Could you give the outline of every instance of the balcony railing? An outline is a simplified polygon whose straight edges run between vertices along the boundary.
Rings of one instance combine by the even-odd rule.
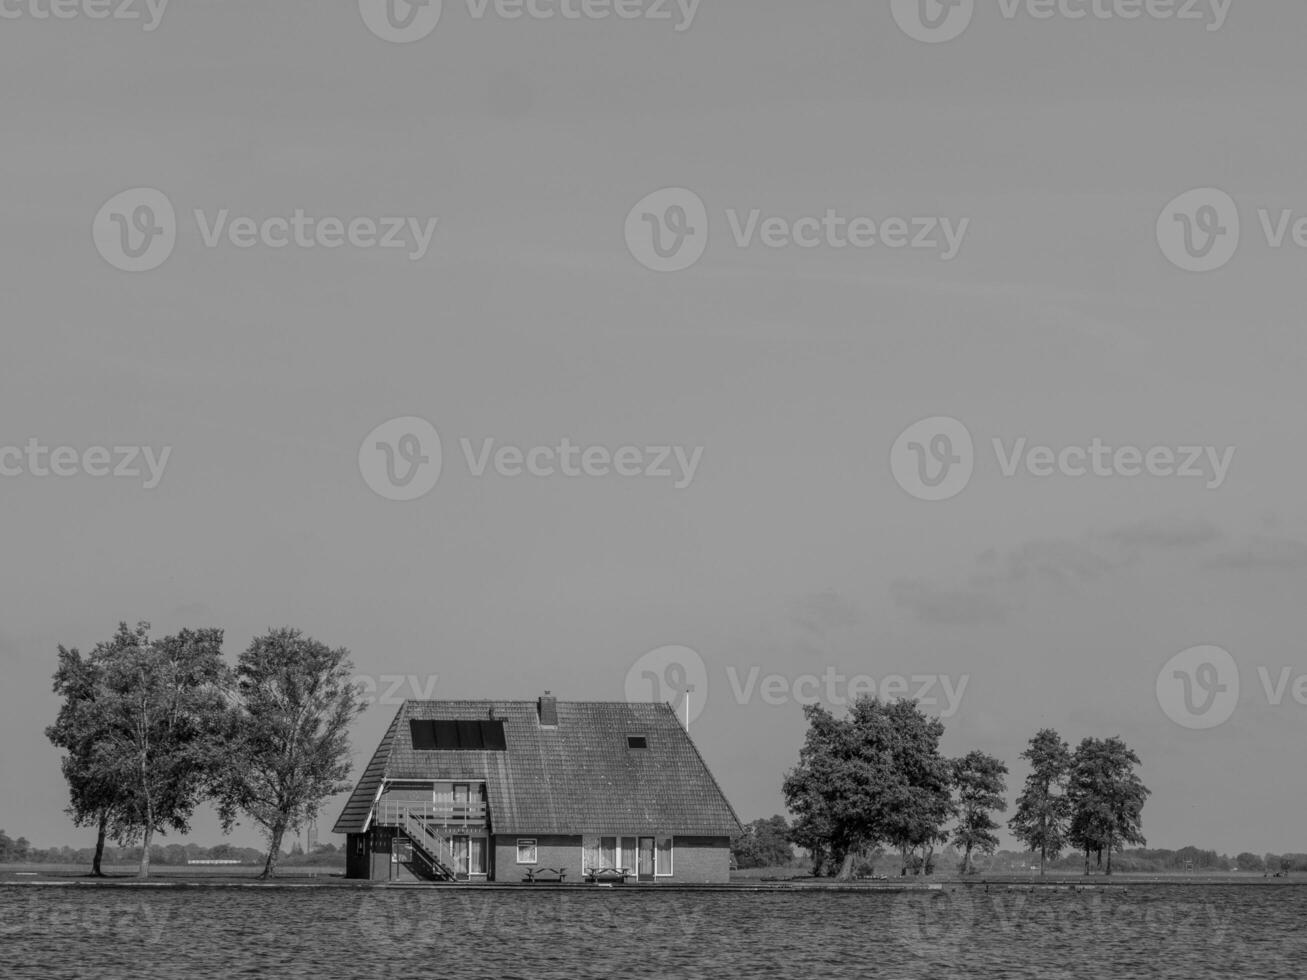
[[[442,801],[438,802],[392,801],[382,800],[377,807],[375,822],[381,826],[404,827],[411,818],[428,825],[447,828],[461,828],[484,827],[487,821],[487,805],[480,801]]]

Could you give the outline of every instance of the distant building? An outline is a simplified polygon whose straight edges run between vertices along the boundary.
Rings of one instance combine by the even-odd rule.
[[[579,882],[593,870],[628,872],[630,881],[646,884],[729,881],[731,839],[743,833],[738,818],[670,705],[617,702],[561,702],[548,695],[535,701],[408,701],[399,709],[333,829],[347,836],[347,877],[386,881],[522,881],[530,872],[553,878],[545,869],[566,869],[566,881]]]

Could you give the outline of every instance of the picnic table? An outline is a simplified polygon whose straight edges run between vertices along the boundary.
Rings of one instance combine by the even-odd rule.
[[[625,883],[627,879],[636,877],[635,873],[625,868],[591,868],[586,871],[584,880],[588,883]]]
[[[526,870],[523,881],[528,883],[547,882],[564,882],[566,875],[566,867],[558,868],[530,868]]]

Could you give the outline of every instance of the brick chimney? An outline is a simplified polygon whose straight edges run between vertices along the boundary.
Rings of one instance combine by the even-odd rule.
[[[544,695],[538,699],[538,711],[540,726],[545,727],[558,727],[557,700],[548,690]]]

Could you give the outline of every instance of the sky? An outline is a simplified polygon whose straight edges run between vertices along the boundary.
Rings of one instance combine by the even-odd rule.
[[[628,20],[560,0],[519,8],[450,0],[390,29],[380,2],[190,0],[97,20],[95,0],[69,0],[69,18],[43,17],[51,0],[0,0],[0,541],[0,828],[42,846],[94,841],[67,821],[58,755],[42,735],[58,708],[49,686],[58,644],[89,649],[123,621],[225,629],[230,660],[266,628],[289,625],[351,653],[360,678],[379,693],[353,734],[357,774],[403,696],[620,700],[689,677],[693,738],[744,820],[782,811],[782,774],[798,760],[805,696],[838,708],[855,676],[881,694],[931,687],[950,756],[978,748],[1008,761],[1010,799],[1026,774],[1018,756],[1036,730],[1053,726],[1069,741],[1119,734],[1141,756],[1150,846],[1307,851],[1297,751],[1307,728],[1302,596],[1307,577],[1300,282],[1307,267],[1307,136],[1300,123],[1306,9],[1263,3],[1154,4],[1136,19],[1127,0],[1026,5],[705,0],[696,7],[627,2]],[[217,844],[218,821],[204,809],[190,838]]]

